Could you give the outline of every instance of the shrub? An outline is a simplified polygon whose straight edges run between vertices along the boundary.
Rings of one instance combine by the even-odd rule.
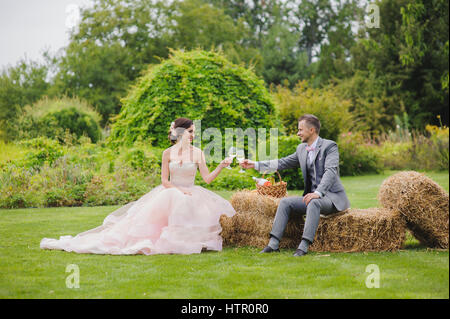
[[[22,132],[20,135],[21,138],[30,138],[39,136],[43,136],[64,141],[67,132],[72,135],[77,139],[83,136],[87,136],[95,143],[101,138],[100,121],[100,115],[92,109],[92,107],[85,102],[76,98],[69,98],[65,97],[60,99],[51,99],[45,98],[30,106],[25,107],[25,111],[21,119]]]
[[[101,205],[117,205],[136,200],[156,186],[160,184],[160,163],[162,150],[151,148],[147,145],[137,144],[131,148],[111,149],[92,144],[89,140],[80,145],[68,146],[61,146],[55,141],[42,137],[42,138],[19,142],[20,148],[30,150],[23,158],[15,161],[6,161],[0,164],[0,207],[6,208],[60,206]]]
[[[383,169],[382,163],[383,165],[382,159],[379,154],[375,145],[366,142],[362,134],[358,133],[347,132],[340,135],[338,142],[338,145],[340,157],[340,173],[342,176],[357,175],[368,173],[381,173]]]
[[[399,134],[399,129],[384,136],[378,149],[386,168],[393,169],[430,170],[448,170],[449,164],[449,129],[446,127],[441,127],[430,125],[426,125],[424,133],[415,130],[406,134]]]
[[[273,127],[276,116],[274,104],[262,81],[252,71],[231,63],[218,53],[196,50],[188,52],[173,51],[169,59],[151,67],[138,81],[126,98],[122,99],[123,106],[119,115],[114,118],[109,141],[112,145],[132,145],[136,140],[149,141],[154,145],[165,148],[170,144],[167,137],[170,123],[178,117],[186,117],[196,120],[201,120],[203,128],[212,127],[219,128],[224,135],[224,129],[228,127],[238,127],[244,129],[251,127]]]
[[[382,159],[383,163],[383,167],[386,169],[399,170],[408,169],[412,169],[411,166],[412,159],[411,154],[412,141],[404,142],[393,142],[389,140],[384,142],[378,147],[379,155]]]
[[[389,128],[393,128],[394,118],[395,114],[402,113],[405,109],[405,105],[404,98],[397,94],[389,94],[386,84],[392,82],[382,76],[375,75],[375,72],[368,72],[357,70],[353,76],[344,78],[339,80],[335,79],[336,83],[330,87],[336,94],[339,99],[344,99],[350,102],[349,111],[352,113],[354,122],[351,129],[363,131],[374,137],[378,136]]]
[[[426,125],[426,132],[427,136],[420,134],[416,134],[413,138],[413,142],[410,150],[412,161],[412,168],[418,170],[448,170],[449,166],[449,127],[439,127],[430,125]]]
[[[298,129],[298,118],[304,114],[312,114],[318,117],[321,122],[321,127],[320,136],[327,139],[336,140],[341,132],[346,131],[352,123],[352,116],[349,111],[350,102],[337,97],[335,93],[330,89],[315,89],[309,86],[305,80],[297,84],[292,91],[287,87],[278,86],[272,93],[280,113],[281,120],[286,130],[286,135],[292,135],[296,133]]]
[[[23,159],[18,161],[17,164],[20,166],[32,168],[36,168],[40,167],[46,162],[50,165],[56,160],[64,155],[64,150],[62,146],[56,141],[45,137],[41,137],[22,141],[18,144],[31,149],[26,153]]]

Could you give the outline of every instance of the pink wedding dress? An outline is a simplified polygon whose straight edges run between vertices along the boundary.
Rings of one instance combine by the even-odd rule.
[[[222,239],[220,233],[222,229],[219,220],[220,216],[224,214],[230,217],[234,215],[235,211],[229,201],[210,191],[200,186],[194,185],[198,164],[190,162],[169,162],[170,180],[172,184],[188,188],[192,195],[188,195],[175,188],[165,188],[162,184],[156,187],[136,201],[128,204],[118,209],[107,216],[101,226],[73,236],[61,236],[59,240],[47,238],[42,239],[40,245],[41,249],[52,249],[80,253],[107,254],[120,255],[143,254],[147,255],[156,254],[187,254],[200,253],[202,249],[222,251]]]

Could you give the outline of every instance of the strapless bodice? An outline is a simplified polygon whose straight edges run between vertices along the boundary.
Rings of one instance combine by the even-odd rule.
[[[176,161],[170,161],[169,164],[170,178],[170,182],[178,186],[192,186],[194,185],[198,164],[193,162],[183,162],[180,166],[180,162]]]

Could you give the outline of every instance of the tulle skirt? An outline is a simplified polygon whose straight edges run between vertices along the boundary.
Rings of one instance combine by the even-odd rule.
[[[84,232],[74,236],[62,236],[58,239],[44,238],[39,245],[43,249],[53,249],[79,253],[107,254],[118,255],[145,254],[188,254],[199,253],[204,249],[218,251],[222,250],[221,226],[219,220],[221,215],[233,216],[235,212],[230,202],[211,191],[196,185],[188,187],[192,195],[188,195],[175,188],[169,188],[159,185],[136,201],[121,207],[107,216],[101,226]]]

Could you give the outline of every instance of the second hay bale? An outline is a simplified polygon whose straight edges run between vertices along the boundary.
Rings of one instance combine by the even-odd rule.
[[[330,251],[334,252],[353,251],[382,251],[399,249],[405,240],[405,224],[400,214],[384,209],[372,208],[370,209],[351,209],[345,214],[320,220],[319,226],[317,231],[315,241],[311,247],[311,251]],[[241,191],[234,194],[231,199],[231,203],[238,213],[231,218],[221,216],[222,236],[225,245],[240,246],[250,246],[262,248],[267,245],[274,217],[280,200],[263,196],[247,191]],[[303,230],[304,222],[302,216],[294,214],[290,219],[280,244],[280,248],[296,249],[299,244]]]
[[[316,234],[315,240],[309,249],[313,251],[347,252],[368,251],[391,251],[400,249],[405,239],[405,224],[400,214],[381,208],[369,208],[367,209],[349,209],[347,213],[326,219],[321,219]]]
[[[388,209],[398,211],[402,214],[406,222],[406,226],[421,243],[429,247],[449,249],[449,194],[440,186],[432,180],[423,174],[413,171],[406,171],[392,175],[383,182],[379,190],[378,198],[382,206]]]

